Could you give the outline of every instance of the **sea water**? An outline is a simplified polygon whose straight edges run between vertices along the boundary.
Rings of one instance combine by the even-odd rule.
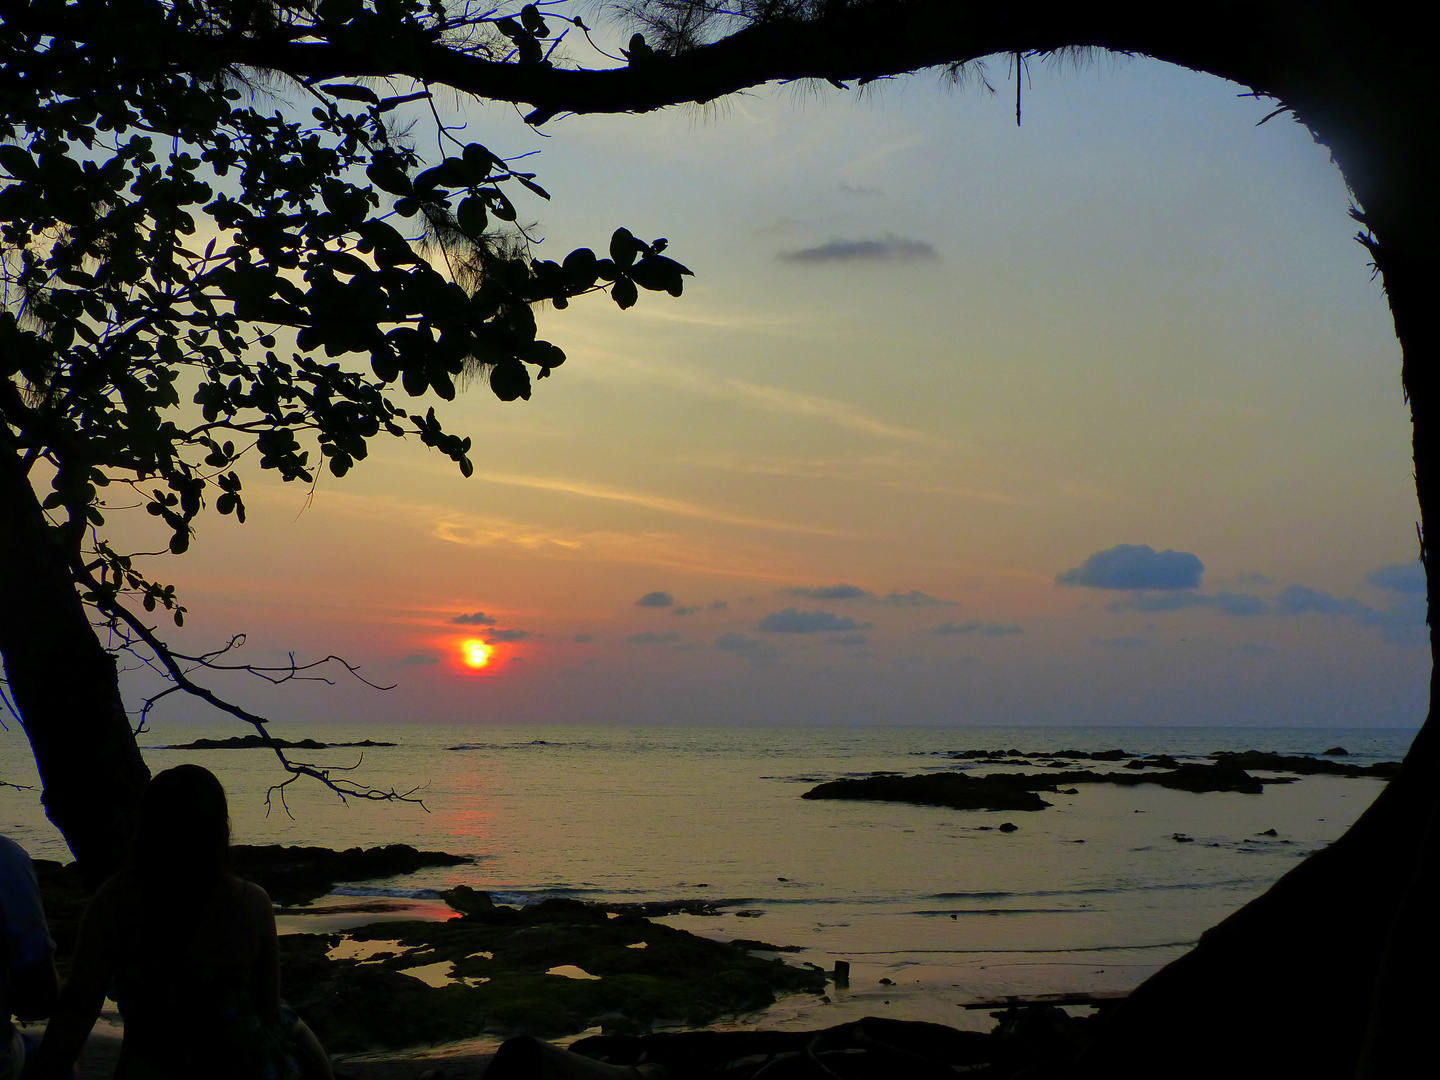
[[[830,1002],[827,1022],[872,1012],[957,1023],[959,1004],[1006,994],[1127,989],[1190,947],[1201,932],[1257,895],[1305,856],[1335,839],[1378,794],[1382,781],[1316,776],[1249,795],[1088,784],[1075,795],[1043,795],[1054,806],[1037,812],[964,811],[890,803],[803,800],[801,794],[820,781],[881,771],[910,773],[984,766],[947,758],[949,750],[1123,750],[1203,761],[1213,751],[1254,749],[1314,755],[1341,744],[1354,764],[1401,759],[1415,731],[1407,729],[1043,728],[665,728],[305,725],[284,734],[329,742],[383,740],[396,746],[291,752],[346,779],[407,794],[418,803],[343,801],[310,780],[272,791],[285,776],[268,750],[162,750],[165,745],[237,733],[220,725],[171,723],[140,739],[152,771],[191,760],[212,769],[228,787],[236,842],[363,847],[399,841],[468,856],[474,862],[395,879],[339,886],[337,895],[403,898],[420,912],[442,913],[437,891],[460,883],[489,891],[498,902],[530,903],[552,895],[611,902],[706,900],[722,905],[724,915],[670,915],[664,921],[710,937],[755,939],[801,949],[792,958],[829,968],[839,959],[852,964],[851,989]],[[68,858],[63,842],[42,815],[36,789],[0,788],[0,826],[38,857]],[[0,735],[0,781],[37,785],[22,732]],[[290,915],[281,929],[332,929],[338,922]],[[780,1019],[814,1020],[806,1004]]]

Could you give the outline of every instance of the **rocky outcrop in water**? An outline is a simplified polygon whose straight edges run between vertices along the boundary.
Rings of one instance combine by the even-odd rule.
[[[1036,778],[1014,774],[974,776],[963,773],[937,773],[911,776],[889,774],[836,780],[821,784],[803,793],[802,798],[813,800],[831,799],[898,802],[966,810],[995,810],[1036,811],[1051,805],[1035,794],[1036,789],[1055,790],[1048,777],[1039,783],[1032,783]]]
[[[1218,763],[1241,769],[1286,772],[1302,775],[1335,775],[1347,777],[1375,777],[1388,779],[1396,775],[1400,768],[1400,762],[1379,762],[1363,766],[1306,755],[1285,755],[1251,750],[1240,752],[1217,752],[1210,756]]]
[[[283,739],[274,739],[268,742],[257,733],[220,739],[203,738],[187,743],[157,747],[164,750],[175,750],[260,749],[272,748],[313,750],[339,748],[395,747],[395,743],[367,739],[356,742],[339,742],[327,743],[308,738],[294,741]]]
[[[957,809],[1015,810],[1039,810],[1051,805],[1039,797],[1038,792],[1057,793],[1062,789],[1084,784],[1103,783],[1127,786],[1150,784],[1196,793],[1215,792],[1262,793],[1265,784],[1294,783],[1294,777],[1256,778],[1227,759],[1211,764],[1183,763],[1172,769],[1157,771],[1139,770],[1103,773],[1085,770],[1038,773],[993,773],[979,777],[964,773],[942,773],[907,776],[888,775],[833,780],[806,791],[802,798],[900,802]]]
[[[265,888],[277,906],[287,906],[307,904],[330,892],[336,884],[383,878],[412,873],[423,868],[461,865],[474,861],[467,857],[433,851],[421,851],[404,843],[370,848],[352,848],[341,851],[320,847],[234,845],[231,849],[231,866],[236,874]]]

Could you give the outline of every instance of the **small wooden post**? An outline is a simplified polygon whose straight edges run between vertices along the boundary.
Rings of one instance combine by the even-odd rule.
[[[849,988],[850,963],[847,961],[837,960],[834,965],[832,976],[833,982],[837,988]]]

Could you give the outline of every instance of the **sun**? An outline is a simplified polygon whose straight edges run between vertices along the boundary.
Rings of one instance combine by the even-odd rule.
[[[490,647],[484,642],[478,639],[468,639],[461,646],[463,663],[474,670],[485,667],[489,662],[491,651]]]

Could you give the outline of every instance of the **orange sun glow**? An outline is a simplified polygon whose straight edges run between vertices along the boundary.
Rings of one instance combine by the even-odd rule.
[[[465,640],[461,646],[463,662],[469,667],[477,669],[485,667],[489,661],[491,650],[486,643],[478,639]]]

